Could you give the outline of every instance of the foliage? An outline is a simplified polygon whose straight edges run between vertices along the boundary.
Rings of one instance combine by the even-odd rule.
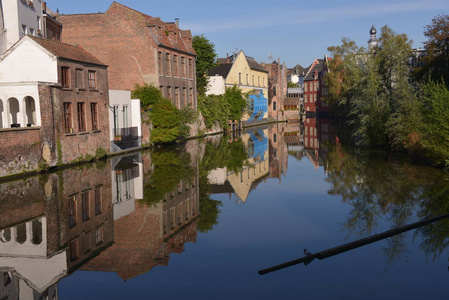
[[[196,60],[196,71],[197,89],[198,95],[204,96],[207,89],[208,81],[206,74],[207,74],[207,70],[212,68],[216,66],[215,62],[217,55],[215,51],[215,45],[208,39],[202,35],[194,35],[192,41],[192,45],[197,55]]]
[[[144,179],[145,184],[142,203],[153,205],[159,202],[164,198],[165,194],[173,191],[182,180],[191,181],[195,174],[195,170],[191,165],[191,159],[189,153],[182,149],[178,149],[174,147],[166,147],[155,149],[151,154],[151,160],[155,170],[150,174],[146,175]]]
[[[143,110],[150,110],[149,114],[153,127],[151,134],[151,141],[156,144],[172,143],[179,139],[184,139],[188,137],[190,129],[187,124],[192,121],[194,116],[193,111],[189,108],[185,108],[180,110],[175,107],[170,100],[163,98],[160,92],[156,87],[146,84],[142,86],[136,84],[132,96],[140,99]]]
[[[207,176],[201,176],[199,184],[199,204],[200,218],[197,224],[197,230],[202,233],[206,233],[214,228],[212,227],[218,224],[218,216],[221,211],[220,208],[223,205],[221,201],[211,199],[210,194],[209,186],[207,182]]]
[[[425,27],[424,35],[428,38],[424,43],[426,52],[427,55],[423,57],[423,67],[417,70],[417,79],[424,80],[430,75],[433,81],[440,82],[445,82],[447,86],[449,83],[449,15],[445,14],[441,14],[433,18],[431,24]]]
[[[299,84],[297,83],[292,82],[288,81],[287,84],[287,88],[295,88],[299,87]]]
[[[430,81],[423,85],[420,100],[423,103],[422,108],[423,122],[421,123],[420,134],[420,142],[422,154],[433,163],[441,165],[444,165],[449,157],[449,91],[444,84]]]
[[[139,84],[135,84],[134,89],[132,92],[132,97],[135,99],[140,99],[141,104],[141,108],[144,110],[148,110],[151,106],[162,100],[162,95],[159,89],[156,87],[152,85],[145,83],[144,85],[140,86]]]
[[[382,151],[355,150],[332,144],[327,146],[328,154],[325,158],[327,173],[326,181],[330,183],[329,194],[341,196],[344,203],[351,207],[346,221],[343,225],[348,232],[358,238],[363,238],[377,232],[378,220],[388,220],[392,229],[413,222],[417,219],[426,219],[447,213],[449,209],[448,198],[449,187],[444,179],[443,172],[429,167],[416,166],[400,160],[398,156]],[[449,221],[445,220],[420,228],[419,232],[424,237],[421,246],[428,254],[438,255],[449,246]],[[384,250],[390,262],[400,258],[401,253],[405,252],[404,235],[399,235],[389,240]]]
[[[106,150],[101,147],[100,147],[96,149],[95,156],[96,159],[100,159],[105,157],[109,154],[108,153]]]
[[[402,149],[414,147],[414,140],[409,137],[415,135],[421,122],[419,105],[410,81],[410,73],[408,63],[412,50],[411,43],[405,34],[397,34],[385,25],[381,30],[381,35],[378,46],[368,52],[363,48],[358,47],[354,42],[348,39],[342,39],[342,46],[330,47],[329,49],[335,57],[328,64],[330,72],[326,75],[325,82],[329,92],[326,100],[331,103],[338,104],[339,109],[335,112],[339,118],[349,118],[354,130],[354,134],[359,144],[366,146],[381,146],[388,145],[395,149]]]
[[[227,121],[229,116],[229,104],[224,100],[222,95],[198,95],[198,109],[202,114],[204,118],[205,124],[207,128],[211,128],[217,121],[222,128],[226,129],[228,125]]]
[[[239,88],[235,85],[230,88],[226,88],[225,94],[221,95],[216,95],[198,96],[198,108],[201,112],[205,120],[205,124],[207,128],[211,128],[217,121],[221,127],[225,129],[228,127],[228,120],[241,120],[242,116],[247,105],[247,102],[245,96]]]
[[[247,105],[246,97],[245,96],[242,92],[237,86],[238,85],[234,85],[234,86],[230,88],[228,87],[226,88],[224,96],[224,101],[228,104],[229,110],[229,119],[232,120],[240,120]]]

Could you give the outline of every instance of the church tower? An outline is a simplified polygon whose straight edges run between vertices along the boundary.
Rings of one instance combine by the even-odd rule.
[[[375,47],[378,45],[378,41],[376,37],[377,31],[373,24],[370,30],[370,38],[368,42],[368,48],[370,51]]]

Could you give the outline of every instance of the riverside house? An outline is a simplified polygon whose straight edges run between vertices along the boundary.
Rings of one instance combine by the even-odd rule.
[[[0,176],[4,176],[73,162],[95,156],[97,150],[109,151],[108,96],[107,66],[82,48],[43,39],[27,35],[6,51],[0,62],[0,135],[2,142],[0,146]]]

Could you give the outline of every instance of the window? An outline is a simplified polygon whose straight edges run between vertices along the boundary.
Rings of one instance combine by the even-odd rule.
[[[89,88],[91,89],[95,89],[97,88],[97,84],[96,73],[95,71],[88,71],[88,80]]]
[[[171,67],[170,54],[168,53],[166,53],[166,74],[167,76],[171,76]]]
[[[76,196],[73,196],[69,198],[68,209],[68,216],[69,228],[71,228],[75,226],[76,224]]]
[[[86,232],[83,238],[83,243],[84,253],[86,253],[90,252],[92,247],[91,248],[92,231],[87,231],[89,232]]]
[[[241,73],[239,73],[239,78],[238,79],[240,85],[242,82],[241,77]]]
[[[260,76],[258,76],[258,86],[260,86]]]
[[[168,86],[167,89],[167,99],[171,100],[171,96],[172,98],[171,93],[171,86]]]
[[[71,241],[69,245],[70,261],[72,261],[76,260],[79,256],[79,248],[78,239],[75,239]]]
[[[97,107],[97,103],[91,103],[91,116],[92,126],[92,130],[98,130],[98,116]]]
[[[273,110],[276,111],[276,101],[273,101]]]
[[[27,26],[26,25],[22,25],[22,36],[25,36],[27,33]]]
[[[102,210],[101,205],[101,187],[97,187],[96,186],[94,195],[95,199],[95,215],[97,215],[101,214]]]
[[[35,36],[35,30],[32,28],[30,28],[30,35]]]
[[[68,67],[61,67],[61,84],[63,88],[69,88],[70,86],[70,68]]]
[[[179,77],[178,66],[178,57],[179,56],[175,55],[173,57],[173,63],[174,75],[175,77]]]
[[[124,105],[122,110],[123,118],[123,128],[128,128],[128,106],[126,105]]]
[[[75,72],[75,87],[78,88],[84,88],[84,74],[83,69],[76,69]]]
[[[82,131],[86,131],[85,120],[85,110],[84,103],[80,102],[81,103],[77,103],[78,119],[78,123],[80,133]]]
[[[277,135],[275,134],[273,134],[273,142],[276,143],[277,137]]]
[[[89,220],[89,192],[84,192],[81,194],[82,214],[82,221],[86,221]]]
[[[158,52],[158,69],[159,75],[163,75],[163,65],[162,56],[162,52]]]
[[[185,78],[186,76],[185,67],[186,69],[185,62],[185,57],[181,57],[181,77]]]
[[[180,106],[179,93],[179,88],[177,87],[175,87],[174,94],[175,105],[179,110]]]
[[[252,75],[252,84],[254,87],[255,83],[255,77],[256,76]]]
[[[114,115],[114,135],[120,135],[119,114],[119,106],[117,105],[115,105],[113,109]]]
[[[63,104],[64,114],[64,129],[65,133],[72,133],[73,129],[72,122],[72,110],[71,103],[65,103]]]
[[[189,78],[193,78],[193,61],[190,57],[188,60],[188,66]]]
[[[249,85],[249,76],[250,75],[246,74],[246,84]]]
[[[103,228],[102,226],[98,226],[97,228],[96,226],[95,233],[95,244],[98,245],[101,243],[102,243],[103,239]]]

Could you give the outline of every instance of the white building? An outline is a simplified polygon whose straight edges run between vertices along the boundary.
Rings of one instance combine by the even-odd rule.
[[[8,0],[6,1],[0,1],[0,53],[4,53],[8,49],[24,36],[27,34],[34,36],[43,37],[43,23],[42,0]]]

